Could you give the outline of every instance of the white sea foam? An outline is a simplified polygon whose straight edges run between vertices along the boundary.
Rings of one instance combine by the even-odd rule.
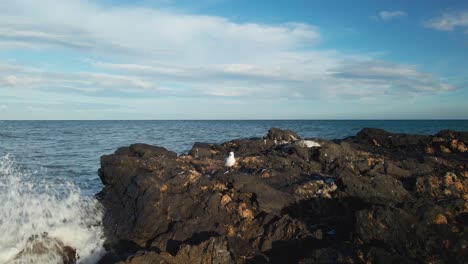
[[[87,264],[95,263],[104,252],[102,246],[103,242],[102,229],[100,223],[102,215],[99,205],[95,199],[81,196],[79,189],[71,183],[54,183],[42,181],[37,175],[19,167],[10,154],[0,158],[0,263],[31,263],[46,264],[61,263],[61,258],[52,250],[39,256],[33,256],[34,263],[27,259],[15,259],[18,253],[31,246],[28,240],[33,236],[41,236],[47,232],[48,237],[76,249],[79,258],[78,263]]]

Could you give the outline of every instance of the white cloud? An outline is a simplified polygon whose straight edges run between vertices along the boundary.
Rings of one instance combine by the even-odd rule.
[[[24,43],[27,47],[27,44],[32,43],[38,44],[57,45],[68,46],[72,48],[77,48],[88,49],[91,47],[89,43],[83,42],[75,38],[79,37],[71,34],[57,34],[46,32],[48,30],[44,29],[33,28],[33,25],[8,25],[8,23],[3,23],[0,28],[0,38],[5,42],[11,42],[19,44]]]
[[[0,2],[0,49],[38,49],[53,57],[58,48],[73,52],[78,57],[85,58],[86,70],[57,72],[44,67],[33,68],[20,64],[0,65],[0,87],[18,87],[71,90],[90,93],[102,90],[133,91],[139,95],[171,95],[191,97],[215,96],[230,97],[253,96],[257,98],[294,98],[313,99],[334,96],[381,96],[417,93],[435,93],[453,88],[434,75],[422,72],[417,66],[383,62],[370,55],[356,54],[343,54],[338,51],[318,49],[314,46],[321,40],[321,32],[316,26],[296,22],[277,24],[242,23],[215,16],[194,15],[141,7],[111,7],[100,6],[90,1],[80,0],[61,1],[57,0],[5,0]],[[406,16],[404,11],[381,11],[378,16],[384,20]],[[1,71],[2,67],[9,70]]]
[[[132,54],[157,56],[161,60],[172,61],[176,59],[185,61],[190,64],[202,60],[210,61],[223,60],[234,60],[240,55],[248,55],[253,59],[258,58],[257,51],[263,50],[260,55],[263,56],[270,51],[295,49],[307,46],[318,41],[320,34],[314,26],[298,23],[288,23],[277,25],[267,25],[252,23],[236,23],[222,17],[179,14],[147,8],[104,8],[87,1],[72,0],[68,1],[46,0],[39,2],[31,0],[3,1],[4,11],[0,20],[0,35],[3,42],[10,42],[28,44],[32,42],[44,47],[52,46],[59,46],[68,48],[83,49],[93,52],[108,52],[113,51],[127,55]]]
[[[31,87],[35,86],[41,82],[41,78],[39,77],[21,77],[14,75],[8,75],[2,76],[0,73],[0,87]]]
[[[141,77],[119,74],[112,74],[96,72],[76,72],[70,73],[46,71],[47,70],[18,65],[4,64],[0,64],[0,76],[0,88],[27,88],[31,89],[38,88],[67,88],[84,91],[95,91],[105,89],[123,90],[136,89],[159,89],[158,85],[152,80],[147,80]]]
[[[381,95],[421,93],[433,93],[441,91],[448,91],[456,88],[448,84],[444,83],[438,78],[432,74],[419,71],[416,66],[405,66],[387,62],[386,61],[368,61],[354,62],[350,64],[345,64],[336,69],[335,76],[342,80],[351,81],[355,83],[360,83],[363,88],[356,94],[369,95],[373,95],[369,89]]]
[[[159,80],[176,80],[180,84],[193,88],[186,92],[190,95],[202,94],[227,97],[232,96],[255,96],[256,98],[269,97],[316,98],[320,96],[347,96],[352,95],[379,96],[418,93],[434,93],[455,89],[450,85],[445,83],[432,74],[420,71],[416,65],[402,65],[366,58],[356,58],[330,54],[321,56],[309,54],[307,64],[300,64],[296,61],[284,61],[284,67],[266,67],[244,64],[216,65],[212,67],[194,69],[186,68],[174,69],[168,65],[169,72],[160,71],[160,64],[153,69],[150,65],[126,65],[95,62],[94,66],[110,69],[125,71],[137,76],[142,76]],[[327,64],[322,64],[323,60]]]
[[[6,76],[4,80],[5,80],[6,85],[16,86],[18,84],[18,80],[16,76],[12,75],[8,75],[10,76]]]
[[[385,21],[394,19],[399,18],[406,17],[407,15],[407,13],[403,11],[382,11],[378,13],[378,16],[373,16],[373,18],[377,18]]]
[[[457,11],[447,12],[437,17],[430,19],[423,24],[430,28],[441,31],[451,31],[458,28],[464,30],[465,33],[468,33],[468,11],[467,10],[463,11]]]

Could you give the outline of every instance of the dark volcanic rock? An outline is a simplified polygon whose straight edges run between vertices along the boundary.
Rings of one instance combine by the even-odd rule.
[[[283,130],[276,128],[271,128],[268,132],[267,138],[272,140],[276,140],[290,142],[300,139],[300,137],[294,132],[290,130]]]
[[[356,138],[359,142],[387,148],[409,148],[413,146],[419,146],[423,144],[428,138],[428,136],[419,135],[399,134],[393,134],[382,129],[378,129],[364,128],[357,134]]]
[[[363,202],[371,204],[394,204],[403,202],[404,200],[408,198],[408,194],[407,190],[403,188],[402,183],[396,179],[388,175],[377,175],[374,177],[370,177],[360,176],[355,174],[346,168],[344,171],[340,172],[337,182],[337,186],[339,187],[340,191],[344,192],[347,196],[361,199]]]
[[[466,227],[468,223],[468,133],[446,130],[434,136],[395,134],[379,129],[363,129],[355,137],[331,141],[302,139],[294,132],[271,128],[265,138],[239,139],[220,144],[196,143],[187,155],[178,155],[163,148],[142,144],[136,144],[118,149],[114,154],[102,156],[99,174],[104,186],[98,196],[105,209],[103,221],[108,252],[99,263],[429,263],[464,263],[468,257]],[[233,150],[237,158],[237,164],[228,171],[223,166],[223,159]]]
[[[77,262],[78,257],[75,249],[69,246],[65,245],[60,241],[54,238],[49,237],[47,233],[44,233],[40,235],[34,235],[29,238],[26,244],[24,249],[17,254],[13,263],[32,263],[36,262],[45,263],[49,262],[52,263],[62,262],[64,264],[73,264]]]

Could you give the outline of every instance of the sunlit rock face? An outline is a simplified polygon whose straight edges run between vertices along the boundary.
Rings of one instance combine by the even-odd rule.
[[[103,227],[108,252],[99,263],[183,263],[188,260],[192,263],[371,263],[387,260],[409,263],[420,262],[462,263],[467,257],[464,229],[468,223],[468,153],[462,148],[468,144],[468,133],[445,131],[433,136],[394,134],[378,129],[364,129],[355,136],[341,140],[303,139],[294,132],[272,128],[264,138],[240,139],[218,144],[196,143],[188,154],[179,156],[163,148],[141,144],[120,148],[114,154],[102,156],[99,175],[105,186],[97,196],[104,207]],[[224,158],[232,151],[236,153],[236,164],[228,170],[224,167]]]

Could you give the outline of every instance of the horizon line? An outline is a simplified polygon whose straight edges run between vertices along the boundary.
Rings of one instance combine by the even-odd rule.
[[[468,117],[467,119],[0,119],[1,122],[6,121],[468,121]]]

